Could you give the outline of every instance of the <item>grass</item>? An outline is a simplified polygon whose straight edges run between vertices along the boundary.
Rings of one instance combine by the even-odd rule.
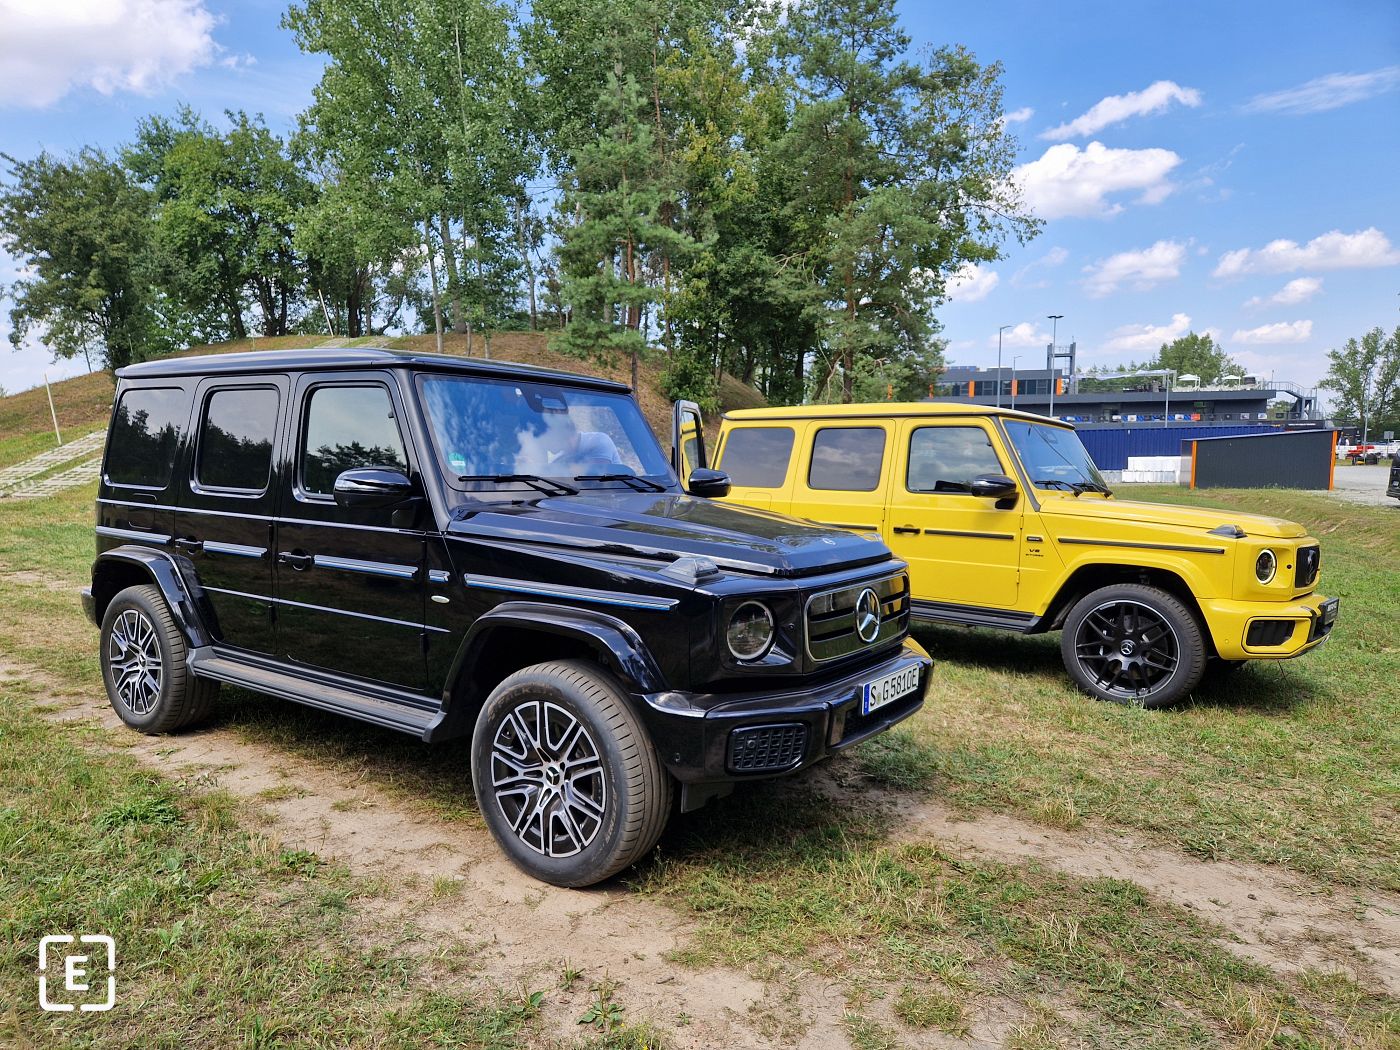
[[[782,980],[812,969],[836,984],[845,1000],[844,1030],[855,1046],[919,1046],[926,1031],[960,1039],[999,1011],[1013,1020],[997,1038],[1012,1046],[1113,1045],[1388,1046],[1400,1041],[1397,1003],[1335,971],[1276,974],[1227,950],[1220,929],[1121,880],[1076,878],[1033,865],[973,861],[900,836],[897,811],[877,802],[929,793],[968,811],[1010,811],[1051,828],[1124,830],[1197,856],[1273,864],[1317,879],[1321,891],[1400,888],[1393,837],[1398,799],[1400,629],[1399,513],[1298,493],[1189,492],[1154,490],[1149,497],[1260,510],[1304,521],[1324,543],[1323,590],[1343,597],[1342,620],[1329,647],[1286,665],[1252,667],[1173,712],[1143,712],[1090,702],[1068,687],[1053,640],[935,629],[920,634],[939,661],[931,703],[902,729],[861,747],[841,767],[887,787],[883,793],[816,795],[817,778],[753,788],[673,824],[656,857],[634,872],[632,888],[692,916],[700,931],[681,957],[698,965],[731,964]],[[362,926],[353,879],[324,859],[259,843],[229,801],[156,779],[117,757],[90,754],[94,739],[22,715],[39,696],[1,697],[0,768],[0,808],[36,820],[11,839],[0,822],[0,857],[23,841],[43,848],[0,873],[3,981],[31,980],[23,955],[41,922],[134,914],[146,930],[130,958],[156,959],[145,989],[160,1031],[213,1045],[322,1039],[351,1045],[500,1044],[529,1037],[528,996],[426,990],[409,953],[374,954],[395,935]],[[0,506],[0,571],[8,599],[0,604],[0,651],[46,671],[71,691],[98,695],[94,638],[73,597],[91,562],[91,487],[44,500]],[[409,798],[447,824],[476,825],[465,745],[435,747],[247,693],[220,709],[221,723],[248,739],[363,776],[366,786]],[[283,960],[253,929],[302,923],[327,945],[344,944],[361,983],[339,1000],[326,982],[290,970],[315,961],[294,949]],[[167,941],[210,948],[200,980],[170,990]],[[587,1026],[586,1040],[601,1048],[655,1045],[655,1032]],[[288,1020],[264,987],[278,977],[321,1014]],[[127,855],[120,887],[91,877]],[[50,1043],[58,1022],[26,1019]],[[36,785],[60,783],[51,811]],[[135,1044],[135,1028],[116,1028],[115,1045]],[[161,868],[174,855],[187,883]],[[222,873],[213,889],[196,885],[211,870]]]

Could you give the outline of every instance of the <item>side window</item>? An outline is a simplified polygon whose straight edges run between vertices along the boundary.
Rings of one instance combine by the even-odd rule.
[[[195,477],[201,487],[251,493],[265,492],[269,479],[273,445],[278,416],[279,396],[274,388],[217,389],[207,396],[200,426]]]
[[[787,427],[740,427],[730,431],[725,441],[721,467],[729,476],[735,487],[780,488],[785,482],[794,441],[794,431]]]
[[[981,474],[1001,474],[1003,469],[987,432],[980,427],[963,426],[918,427],[911,436],[906,487],[912,493],[967,493],[972,479]]]
[[[818,431],[813,444],[808,483],[810,489],[853,491],[873,491],[878,487],[884,455],[886,436],[884,428],[826,428]]]
[[[407,471],[407,459],[387,389],[378,385],[320,386],[313,389],[307,404],[301,460],[301,486],[308,494],[329,495],[339,474],[345,470],[360,467],[378,467]]]
[[[188,419],[189,401],[186,391],[178,388],[147,388],[127,390],[116,406],[106,457],[105,472],[108,484],[163,489],[169,484],[182,432]]]

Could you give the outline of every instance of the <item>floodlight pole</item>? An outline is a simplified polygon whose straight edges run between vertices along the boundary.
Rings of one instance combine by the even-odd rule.
[[[1001,382],[1002,360],[1002,343],[1004,331],[1013,327],[1012,325],[1002,325],[998,331],[998,351],[996,385],[996,407],[1001,407]]]

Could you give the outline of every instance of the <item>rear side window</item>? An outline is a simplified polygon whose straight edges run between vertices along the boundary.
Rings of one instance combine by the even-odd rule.
[[[808,482],[809,488],[848,491],[873,491],[878,487],[883,461],[886,436],[884,428],[827,428],[818,431],[814,440]]]
[[[407,458],[387,390],[382,385],[323,387],[314,388],[308,403],[302,458],[301,478],[304,491],[313,494],[330,495],[339,473],[352,468],[375,467],[407,471]]]
[[[970,491],[970,482],[979,474],[1001,474],[1003,469],[986,431],[979,427],[955,426],[920,427],[911,434],[906,488],[913,493],[966,493]]]
[[[189,401],[186,392],[179,388],[145,388],[128,390],[121,397],[116,407],[107,450],[105,471],[108,484],[161,489],[169,484],[183,429],[188,419]]]
[[[217,389],[207,397],[199,435],[196,479],[202,487],[249,492],[263,492],[268,483],[279,404],[278,392],[272,388]]]
[[[729,476],[734,487],[780,488],[785,482],[794,441],[794,431],[790,428],[748,427],[731,429],[725,441],[722,468]]]

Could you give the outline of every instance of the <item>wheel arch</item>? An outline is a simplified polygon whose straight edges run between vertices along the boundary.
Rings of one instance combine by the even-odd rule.
[[[656,662],[636,631],[622,620],[594,611],[545,603],[505,602],[477,619],[466,634],[451,667],[444,692],[442,713],[423,735],[428,742],[470,736],[479,710],[494,687],[511,674],[536,663],[579,658],[599,665],[617,677],[628,691],[647,693],[658,692],[666,687]]]
[[[171,556],[163,552],[135,546],[121,546],[101,553],[94,562],[92,573],[92,591],[95,620],[100,625],[111,602],[119,592],[131,586],[153,585],[160,591],[178,627],[191,647],[207,646],[213,642],[198,603],[191,593]]]
[[[1173,570],[1159,566],[1132,565],[1121,563],[1091,563],[1078,566],[1060,587],[1038,624],[1039,631],[1057,630],[1061,628],[1070,609],[1084,596],[1103,587],[1118,584],[1141,584],[1155,587],[1170,594],[1183,604],[1195,618],[1210,655],[1214,655],[1214,647],[1209,626],[1194,592],[1186,579]]]

